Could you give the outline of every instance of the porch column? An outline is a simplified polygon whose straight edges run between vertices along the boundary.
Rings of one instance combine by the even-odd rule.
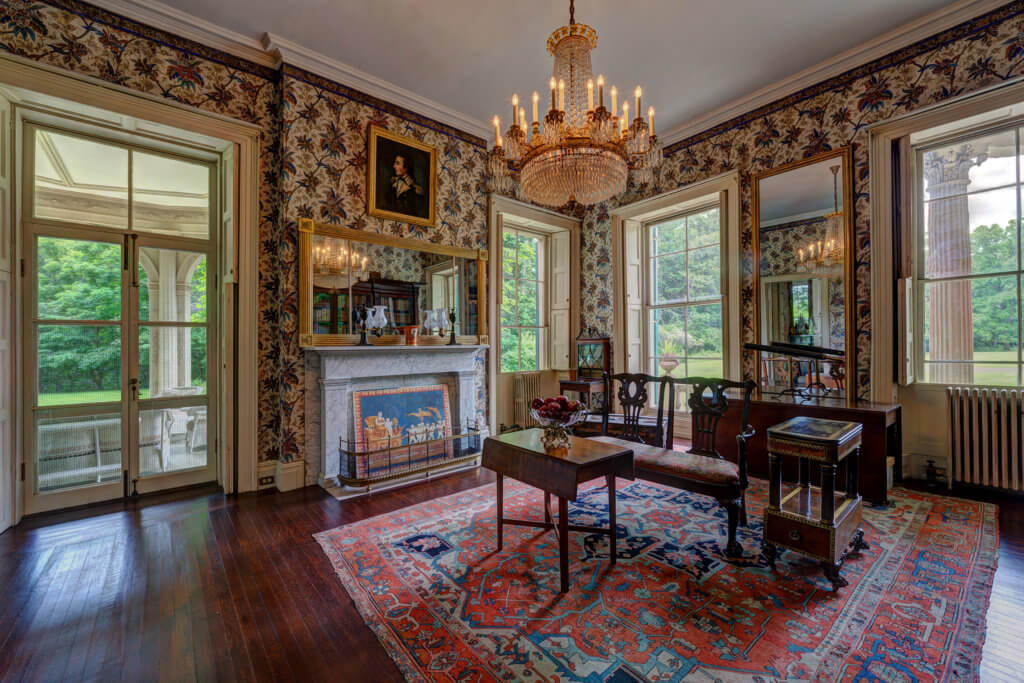
[[[925,154],[923,159],[924,173],[927,180],[928,217],[927,222],[928,240],[927,271],[929,279],[968,275],[971,271],[970,224],[967,191],[970,169],[984,162],[989,155],[982,153],[976,154],[970,144],[951,150],[941,150]],[[962,280],[929,284],[929,356],[931,360],[950,361],[969,361],[973,359],[973,324],[971,300],[972,284]],[[948,364],[930,367],[930,381],[950,384],[973,383],[973,366],[966,364]]]

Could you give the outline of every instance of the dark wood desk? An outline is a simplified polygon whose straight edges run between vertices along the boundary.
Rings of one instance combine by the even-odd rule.
[[[863,425],[859,483],[860,493],[866,501],[883,504],[887,499],[887,459],[891,457],[894,463],[894,481],[900,482],[902,461],[901,405],[860,402],[853,406],[846,406],[844,401],[833,399],[820,399],[810,402],[803,402],[786,397],[765,397],[751,402],[749,422],[756,429],[756,435],[747,442],[748,473],[752,476],[768,480],[770,472],[767,445],[767,429],[796,416],[801,416],[859,423]],[[718,427],[715,446],[728,459],[736,461],[736,435],[740,430],[740,411],[729,409]],[[782,474],[786,481],[795,482],[800,478],[796,461],[788,461],[783,464]],[[839,486],[845,486],[848,463],[842,463],[837,482]],[[818,464],[811,467],[811,477],[819,477]]]
[[[486,438],[483,446],[482,466],[497,472],[497,550],[503,549],[503,525],[508,524],[553,530],[559,543],[561,592],[568,592],[568,531],[609,535],[610,565],[614,565],[616,558],[616,526],[615,481],[617,477],[634,480],[633,450],[621,446],[570,436],[570,449],[562,455],[546,453],[541,443],[542,429],[533,428]],[[604,476],[608,489],[609,511],[609,529],[568,525],[568,502],[577,500],[578,484]],[[505,475],[544,491],[545,522],[505,518],[503,512],[503,479]],[[558,497],[558,523],[553,522],[550,506],[551,493]]]

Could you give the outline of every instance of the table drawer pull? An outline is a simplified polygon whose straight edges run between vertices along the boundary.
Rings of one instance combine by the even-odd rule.
[[[801,534],[799,530],[793,529],[789,533],[789,537],[792,541],[797,542],[801,540]]]

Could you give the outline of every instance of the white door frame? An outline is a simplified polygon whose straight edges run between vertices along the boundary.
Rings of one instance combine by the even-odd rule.
[[[223,258],[219,298],[237,302],[237,316],[225,315],[229,329],[223,330],[236,344],[234,352],[222,358],[222,375],[236,401],[222,414],[235,416],[231,425],[224,424],[221,431],[219,482],[226,492],[255,490],[257,474],[258,376],[257,360],[258,240],[260,172],[260,127],[254,124],[203,111],[169,100],[4,53],[0,58],[0,84],[17,87],[220,139],[232,145],[236,171],[233,234],[225,236],[221,242],[229,247]],[[12,415],[14,451],[18,455],[9,465],[15,485],[15,523],[21,518],[23,505],[19,466],[23,462],[20,406],[14,405],[18,414]],[[12,321],[21,321],[20,278],[12,302]],[[11,202],[12,225],[20,224],[20,202]],[[23,378],[18,372],[14,396],[22,392]],[[21,347],[17,344],[15,368],[22,368]],[[11,253],[20,253],[21,245],[16,242]]]

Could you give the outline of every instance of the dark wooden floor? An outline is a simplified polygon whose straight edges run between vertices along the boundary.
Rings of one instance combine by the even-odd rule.
[[[402,676],[361,618],[311,534],[494,480],[490,472],[476,470],[342,504],[313,487],[285,494],[269,493],[227,498],[213,491],[191,491],[31,519],[0,536],[0,680],[267,680],[400,681]],[[1021,680],[1024,663],[1024,500],[1001,500],[1001,557],[989,614],[982,680]]]

